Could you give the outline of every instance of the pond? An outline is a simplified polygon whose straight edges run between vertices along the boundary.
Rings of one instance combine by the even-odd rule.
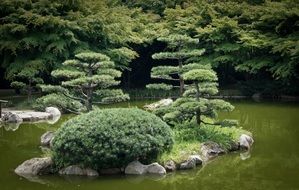
[[[2,190],[21,189],[27,190],[42,189],[46,190],[55,189],[62,189],[66,190],[81,189],[87,190],[91,189],[140,190],[147,190],[175,189],[179,190],[190,189],[210,190],[223,189],[231,190],[236,189],[248,190],[257,189],[263,190],[267,189],[299,189],[299,103],[285,103],[242,101],[233,101],[236,108],[232,113],[222,113],[219,117],[238,119],[242,126],[253,133],[255,141],[253,148],[250,155],[242,155],[238,152],[222,156],[217,158],[204,167],[190,171],[171,173],[163,177],[153,176],[101,176],[97,178],[52,176],[44,176],[28,180],[14,174],[14,168],[27,159],[41,155],[41,151],[39,145],[40,137],[45,131],[55,129],[59,127],[63,121],[73,116],[70,115],[64,115],[59,122],[53,125],[45,123],[29,124],[21,124],[18,129],[14,131],[0,127],[0,185]],[[141,106],[146,102],[136,101],[129,103],[125,103],[115,106]]]

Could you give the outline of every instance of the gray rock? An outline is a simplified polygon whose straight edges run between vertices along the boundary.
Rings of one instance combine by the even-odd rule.
[[[27,111],[14,111],[18,116],[22,118],[24,122],[34,122],[38,121],[45,120],[45,121],[51,118],[52,117],[51,114],[44,112]]]
[[[176,169],[176,163],[174,161],[170,160],[168,161],[166,161],[164,165],[164,166],[167,172],[168,171],[175,171]]]
[[[188,169],[192,169],[196,167],[196,160],[193,158],[189,158],[189,159],[180,164],[180,165],[179,169],[184,170]]]
[[[223,154],[225,153],[224,149],[220,147],[220,145],[214,142],[210,141],[203,143],[201,147],[201,151],[203,156],[208,160],[212,158],[219,156],[217,155]]]
[[[119,168],[109,168],[107,169],[102,169],[100,170],[100,174],[108,175],[119,174],[121,173],[121,169]]]
[[[148,172],[146,173],[153,174],[158,174],[162,175],[166,174],[166,172],[165,168],[157,163],[153,163],[149,165],[148,164],[146,171]]]
[[[203,161],[201,157],[199,156],[201,155],[193,155],[189,156],[188,160],[195,160],[196,165],[201,165]]]
[[[130,163],[129,163],[127,167],[125,169],[125,174],[127,174],[142,175],[147,173],[154,174],[158,174],[162,175],[167,173],[166,172],[165,168],[157,163],[153,163],[149,165],[144,165],[142,164],[138,161],[134,161]]]
[[[61,114],[61,113],[58,108],[54,107],[47,107],[45,110],[45,112],[50,114],[54,117],[55,117],[59,116],[60,118]]]
[[[85,174],[88,176],[92,177],[99,176],[99,173],[97,171],[90,168],[86,168],[85,170]]]
[[[244,149],[249,150],[254,141],[252,137],[248,135],[244,134],[242,134],[239,139],[239,144],[241,149]]]
[[[39,175],[51,173],[51,170],[53,163],[52,159],[49,157],[45,157],[47,158],[33,158],[24,162],[15,169],[15,173],[21,175]]]
[[[4,122],[11,123],[19,123],[23,122],[23,119],[17,114],[13,112],[7,111],[9,112],[5,112],[2,117],[2,119]]]
[[[170,106],[173,102],[173,100],[169,98],[165,99],[163,99],[157,102],[147,105],[144,106],[145,109],[150,110],[154,110],[158,108],[163,107]]]
[[[54,132],[50,131],[48,131],[42,135],[41,138],[41,145],[44,146],[49,146],[49,148],[52,140],[53,140],[54,136]]]
[[[97,176],[99,175],[97,171],[93,170],[94,169],[86,168],[86,169],[81,167],[77,165],[72,165],[70,166],[69,166],[60,170],[59,173],[59,174],[64,175],[74,175],[91,176]]]
[[[146,173],[147,166],[142,164],[138,161],[134,161],[130,163],[129,163],[125,169],[125,174],[128,174],[141,175]]]

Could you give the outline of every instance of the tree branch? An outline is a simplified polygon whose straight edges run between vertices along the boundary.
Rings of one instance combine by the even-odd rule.
[[[65,95],[65,96],[74,100],[78,100],[79,101],[85,102],[86,101],[82,98],[75,97],[71,96],[64,92],[63,91],[63,95]]]

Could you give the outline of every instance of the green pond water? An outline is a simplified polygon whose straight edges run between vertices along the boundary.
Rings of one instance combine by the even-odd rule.
[[[222,113],[219,117],[238,119],[242,126],[253,133],[255,141],[253,148],[249,154],[232,153],[217,158],[205,166],[191,171],[177,172],[168,174],[162,177],[149,175],[141,176],[101,176],[96,178],[60,176],[56,175],[50,176],[44,176],[28,179],[18,176],[13,172],[14,168],[27,159],[40,156],[41,152],[39,145],[41,135],[48,130],[54,130],[59,127],[63,121],[73,116],[65,115],[56,123],[52,125],[47,123],[29,124],[22,124],[14,131],[8,128],[0,128],[0,190],[12,189],[37,190],[63,189],[68,190],[80,189],[89,190],[93,189],[132,190],[163,190],[171,189],[182,190],[189,189],[208,190],[225,189],[232,190],[236,189],[249,190],[266,190],[271,189],[288,190],[299,189],[299,103],[285,103],[242,101],[233,102],[236,108],[232,113]],[[140,106],[146,103],[140,101],[116,105],[125,107],[132,106]]]

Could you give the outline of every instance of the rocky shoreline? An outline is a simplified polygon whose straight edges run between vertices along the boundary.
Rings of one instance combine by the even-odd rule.
[[[108,168],[97,171],[91,168],[85,168],[81,166],[77,165],[72,165],[62,168],[58,171],[54,169],[55,165],[51,157],[39,158],[33,158],[25,161],[15,169],[15,173],[26,178],[34,176],[51,174],[68,175],[88,176],[93,177],[101,175],[125,174],[128,175],[140,175],[149,174],[164,175],[169,172],[173,172],[177,170],[188,170],[193,169],[199,166],[207,164],[209,161],[221,155],[234,151],[243,151],[248,154],[254,141],[252,137],[246,134],[242,134],[239,139],[235,144],[228,152],[224,150],[221,146],[214,142],[210,141],[201,144],[200,150],[201,154],[190,155],[188,158],[180,163],[177,163],[172,160],[169,160],[164,163],[159,163],[155,162],[148,165],[143,164],[137,160],[133,161],[126,166],[122,168]],[[55,136],[55,132],[48,131],[41,136],[41,143],[42,147],[51,148],[51,142]]]

